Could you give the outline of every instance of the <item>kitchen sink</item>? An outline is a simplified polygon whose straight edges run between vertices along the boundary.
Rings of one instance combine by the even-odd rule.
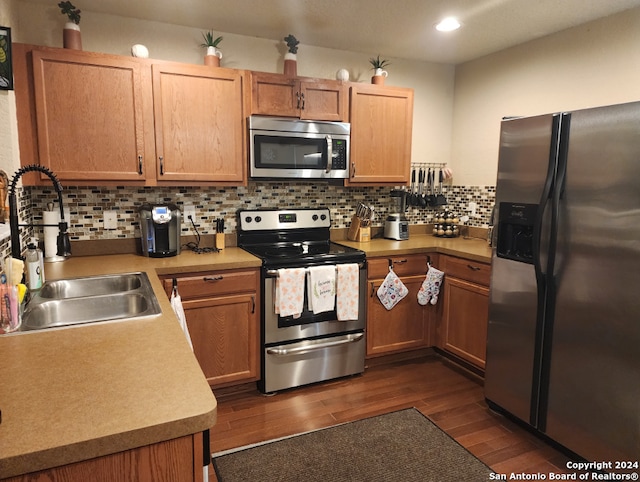
[[[46,282],[38,292],[34,292],[23,314],[21,331],[28,331],[114,320],[125,320],[161,314],[161,309],[145,272],[57,280]]]
[[[141,288],[142,284],[142,273],[130,273],[132,274],[112,275],[58,280],[45,283],[39,293],[40,298],[47,299],[61,299],[112,294],[132,291]]]

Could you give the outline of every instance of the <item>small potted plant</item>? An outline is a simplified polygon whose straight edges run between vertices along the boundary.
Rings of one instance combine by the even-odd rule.
[[[297,76],[297,53],[299,41],[291,33],[288,36],[284,38],[288,48],[288,50],[285,54],[284,59],[284,74],[290,76]]]
[[[81,17],[81,10],[77,9],[70,1],[61,1],[58,5],[63,15],[67,15],[68,19],[63,30],[63,47],[71,49],[82,50],[81,35],[79,25]]]
[[[384,84],[384,79],[388,76],[388,72],[382,69],[388,65],[390,65],[389,61],[384,59],[380,59],[380,55],[377,55],[377,57],[368,59],[374,71],[374,75],[372,78],[372,84]]]
[[[214,66],[219,66],[222,55],[221,51],[217,48],[220,43],[223,39],[223,37],[219,36],[215,38],[212,30],[202,34],[205,42],[200,45],[207,49],[204,61],[205,65]]]

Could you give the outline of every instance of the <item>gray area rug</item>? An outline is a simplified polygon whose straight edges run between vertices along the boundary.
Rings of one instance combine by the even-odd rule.
[[[418,411],[412,408],[315,431],[214,457],[213,462],[219,482],[342,482],[346,481],[441,482],[475,482],[488,481],[491,470]]]

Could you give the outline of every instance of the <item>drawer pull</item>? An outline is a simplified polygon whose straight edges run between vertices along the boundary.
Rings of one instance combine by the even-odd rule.
[[[481,267],[475,266],[468,264],[467,267],[472,270],[474,271],[478,271],[481,270]]]
[[[221,274],[220,276],[208,277],[204,277],[203,280],[206,281],[218,281],[223,280],[224,277]]]
[[[389,266],[392,267],[393,267],[394,264],[398,264],[407,263],[408,260],[406,259],[401,259],[397,260],[389,259]]]

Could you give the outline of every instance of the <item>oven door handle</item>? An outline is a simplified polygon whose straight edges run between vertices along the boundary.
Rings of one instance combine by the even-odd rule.
[[[266,349],[267,354],[282,356],[303,354],[331,347],[352,343],[359,341],[364,337],[364,333],[358,333],[356,334],[349,334],[334,340],[325,342],[316,342],[310,345],[297,346],[291,347],[291,345],[285,345]]]

